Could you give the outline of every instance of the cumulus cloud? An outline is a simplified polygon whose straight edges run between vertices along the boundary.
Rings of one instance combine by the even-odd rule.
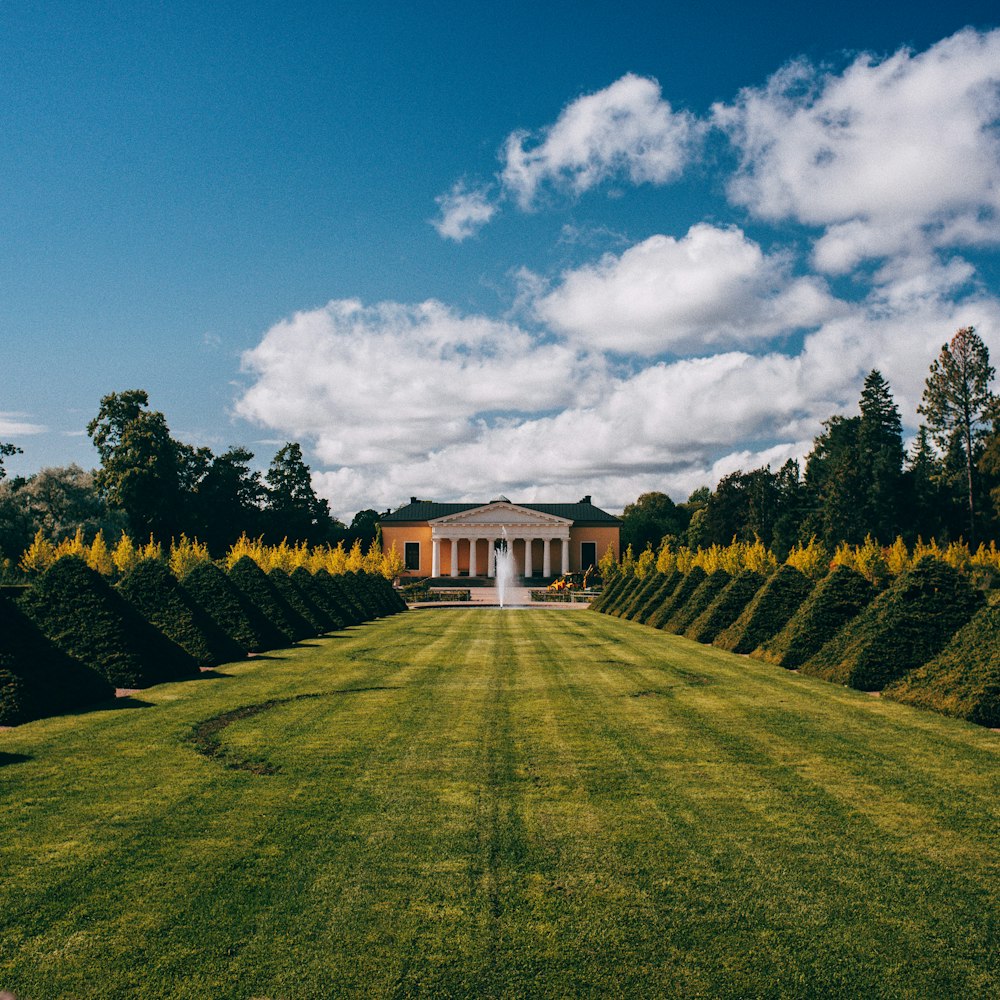
[[[658,234],[618,255],[607,254],[598,262],[564,273],[558,288],[538,300],[535,308],[541,320],[592,349],[649,355],[703,349],[708,346],[749,344],[817,325],[846,308],[829,294],[823,282],[814,277],[790,277],[788,254],[767,255],[739,229],[696,224],[681,240]]]
[[[592,359],[585,364],[576,351],[561,343],[539,341],[515,325],[476,316],[462,316],[435,300],[412,306],[389,302],[367,308],[354,300],[337,300],[320,309],[301,312],[269,329],[258,346],[243,355],[243,366],[254,382],[236,403],[237,414],[292,435],[309,439],[323,462],[334,464],[395,463],[476,437],[478,424],[568,406],[602,380],[602,366]]]
[[[729,185],[729,198],[766,220],[790,219],[826,228],[815,248],[815,264],[828,272],[846,272],[862,260],[913,248],[996,242],[1000,232],[1000,30],[982,34],[965,29],[918,54],[904,49],[881,61],[864,54],[839,74],[826,73],[805,61],[795,62],[772,76],[765,87],[744,89],[732,105],[714,107],[714,122],[726,131],[741,155],[741,166]]]
[[[463,182],[457,182],[451,191],[435,199],[440,211],[440,217],[431,222],[441,237],[460,242],[473,235],[491,220],[497,210],[496,204],[491,201],[489,192],[486,188],[468,189]]]
[[[531,208],[542,185],[548,183],[580,195],[612,176],[620,175],[635,183],[663,184],[677,177],[687,163],[702,130],[696,118],[686,111],[675,112],[662,96],[659,85],[653,80],[628,73],[605,89],[576,99],[562,111],[555,123],[536,136],[524,131],[516,131],[506,139],[502,175],[503,186],[515,196],[521,209]]]
[[[943,264],[943,275],[893,272],[861,302],[847,305],[804,337],[798,352],[729,350],[650,364],[613,377],[599,352],[581,353],[512,325],[457,314],[438,303],[368,306],[340,301],[275,326],[244,360],[255,380],[238,405],[240,412],[308,442],[326,469],[316,473],[316,485],[341,514],[366,506],[393,507],[415,494],[444,499],[480,499],[501,493],[524,500],[562,500],[589,493],[614,510],[648,489],[666,490],[679,498],[729,472],[805,456],[823,421],[836,412],[854,412],[864,374],[877,366],[889,380],[906,421],[913,421],[928,368],[943,342],[960,326],[975,324],[993,352],[1000,352],[1000,301],[983,293],[949,294],[964,275],[962,268]]]
[[[499,190],[495,199],[487,186],[468,188],[464,182],[457,182],[449,192],[435,198],[441,213],[432,223],[441,236],[458,242],[470,237],[494,217],[500,200],[513,199],[523,211],[531,210],[545,187],[577,196],[615,177],[636,184],[648,183],[662,185],[677,178],[693,156],[706,130],[705,124],[687,111],[674,111],[655,80],[628,73],[604,89],[575,99],[564,109],[553,124],[533,133],[523,129],[512,132],[503,143],[501,171],[498,176]]]

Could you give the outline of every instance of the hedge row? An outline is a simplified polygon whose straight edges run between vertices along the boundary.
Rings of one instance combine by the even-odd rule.
[[[721,569],[708,574],[698,566],[686,574],[653,572],[641,581],[630,577],[613,581],[595,608],[730,650],[865,691],[882,691],[887,698],[928,708],[985,725],[1000,726],[1000,595],[989,607],[967,577],[937,558],[924,557],[904,571],[881,594],[858,572],[840,564],[816,584],[788,564],[766,577],[747,569],[733,577]]]
[[[404,610],[405,606],[384,577],[352,572],[333,577],[321,570],[314,575],[300,568],[290,575],[278,569],[267,575],[252,560],[242,559],[227,574],[211,563],[199,564],[179,583],[159,561],[143,561],[115,588],[76,556],[59,559],[18,596],[0,595],[0,726],[92,706],[113,697],[116,688],[133,689],[196,676],[200,668],[245,658],[246,654],[289,645],[294,641]]]

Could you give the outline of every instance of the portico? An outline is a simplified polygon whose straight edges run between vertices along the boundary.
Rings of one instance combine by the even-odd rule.
[[[495,577],[495,554],[498,547],[505,544],[513,554],[516,575],[526,580],[551,578],[585,569],[599,558],[609,546],[618,554],[618,519],[593,506],[588,496],[576,504],[516,504],[502,496],[486,504],[443,504],[412,499],[410,504],[380,518],[383,547],[395,544],[405,561],[404,576],[423,576],[437,579],[476,578],[486,581]]]

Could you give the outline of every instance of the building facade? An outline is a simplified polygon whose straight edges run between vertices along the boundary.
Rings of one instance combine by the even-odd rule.
[[[503,496],[484,504],[439,503],[411,498],[410,503],[380,518],[383,549],[387,551],[394,545],[404,560],[404,577],[455,578],[494,577],[496,547],[506,544],[513,554],[517,575],[526,579],[548,579],[569,573],[579,573],[596,564],[609,547],[618,559],[620,519],[594,506],[589,495],[574,504],[515,504]]]

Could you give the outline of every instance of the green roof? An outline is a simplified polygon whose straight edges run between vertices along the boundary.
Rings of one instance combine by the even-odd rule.
[[[390,513],[384,514],[379,519],[381,523],[427,521],[490,505],[486,503],[440,503],[423,500],[411,500],[411,502]],[[588,498],[576,503],[518,503],[514,501],[507,501],[517,506],[580,523],[604,523],[610,526],[620,524],[620,519],[593,505]]]

